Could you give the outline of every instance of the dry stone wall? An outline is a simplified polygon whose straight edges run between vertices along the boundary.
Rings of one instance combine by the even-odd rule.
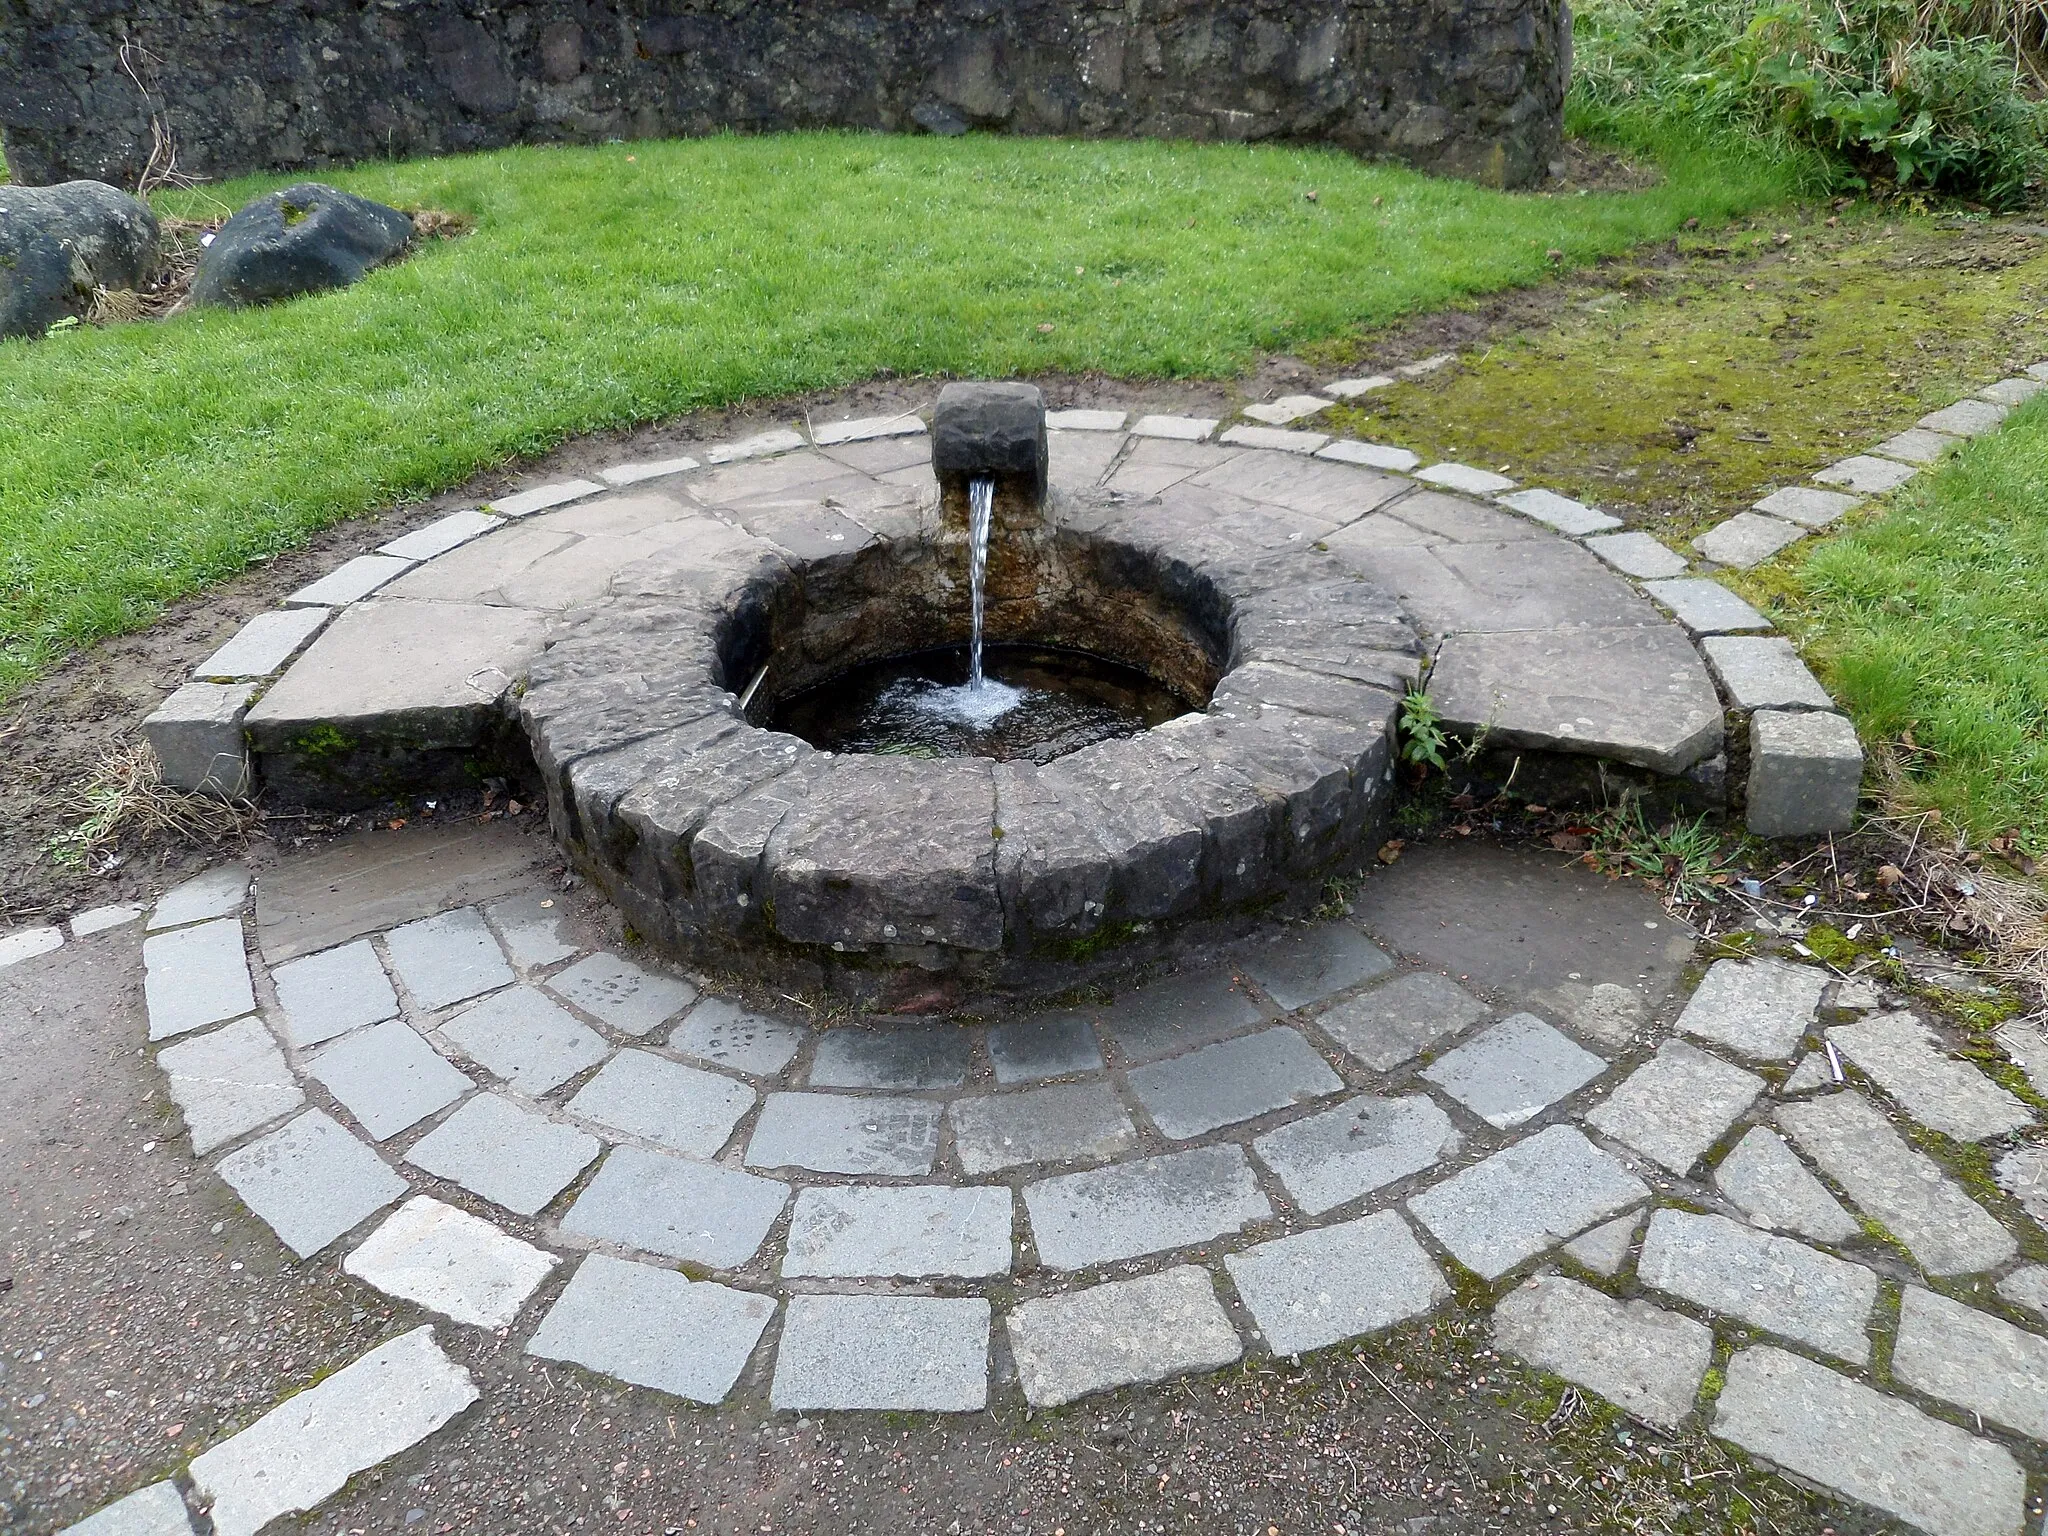
[[[1570,28],[1564,0],[771,0],[533,0],[519,5],[416,0],[0,0],[0,129],[13,178],[32,185],[85,177],[132,185],[150,160],[157,128],[169,126],[181,170],[210,178],[514,144],[837,126],[889,130],[959,126],[1024,133],[1321,142],[1510,187],[1538,179],[1559,147]]]

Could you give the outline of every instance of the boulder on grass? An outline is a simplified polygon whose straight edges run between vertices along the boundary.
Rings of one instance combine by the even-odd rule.
[[[371,268],[404,250],[414,232],[411,219],[400,211],[323,184],[306,181],[260,197],[231,216],[201,256],[192,291],[193,303],[232,306],[256,304],[352,285]]]
[[[158,261],[159,226],[148,204],[114,187],[96,181],[75,181],[39,188],[0,185],[0,338],[18,336],[40,337],[58,320],[87,313],[95,288],[134,289],[147,279]]]

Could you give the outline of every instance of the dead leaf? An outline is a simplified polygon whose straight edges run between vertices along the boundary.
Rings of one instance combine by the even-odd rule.
[[[1377,860],[1384,865],[1390,865],[1398,860],[1405,846],[1404,840],[1392,839],[1383,844],[1377,851]]]
[[[1553,848],[1561,851],[1582,852],[1589,846],[1583,837],[1569,832],[1555,832],[1548,835],[1548,841]]]
[[[1905,881],[1904,872],[1892,864],[1884,864],[1877,872],[1876,879],[1887,891],[1895,889]]]

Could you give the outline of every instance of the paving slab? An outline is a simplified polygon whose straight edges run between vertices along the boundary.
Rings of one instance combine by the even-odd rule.
[[[1384,1212],[1267,1242],[1225,1257],[1225,1267],[1266,1342],[1277,1356],[1291,1356],[1375,1332],[1429,1311],[1451,1295],[1447,1281],[1397,1212]]]
[[[1741,512],[1693,538],[1692,547],[1708,560],[1737,569],[1748,569],[1763,563],[1807,534],[1805,529],[1788,522],[1753,512]]]
[[[1392,446],[1353,440],[1338,440],[1317,451],[1318,458],[1368,467],[1401,472],[1412,470],[1420,463],[1420,457],[1411,451]]]
[[[1639,1300],[1623,1303],[1563,1276],[1534,1276],[1496,1304],[1493,1314],[1494,1339],[1503,1351],[1601,1395],[1636,1418],[1660,1428],[1675,1429],[1689,1416],[1712,1358],[1713,1333],[1705,1324]]]
[[[1529,525],[1529,521],[1472,498],[1436,490],[1412,491],[1385,505],[1385,514],[1422,532],[1424,545],[1439,548],[1463,545],[1544,544],[1546,535]]]
[[[781,1272],[786,1277],[864,1278],[881,1277],[967,1279],[1009,1274],[1012,1254],[1012,1195],[1008,1186],[854,1186],[810,1187],[797,1192]]]
[[[1623,524],[1621,520],[1578,501],[1544,489],[1528,489],[1500,496],[1499,503],[1568,536],[1579,537],[1621,528]]]
[[[1242,1148],[1228,1144],[1189,1150],[1051,1178],[1024,1186],[1023,1195],[1040,1263],[1053,1268],[1070,1270],[1206,1242],[1272,1216],[1271,1206],[1258,1189]]]
[[[744,1009],[725,999],[701,998],[669,1036],[670,1047],[718,1066],[760,1077],[776,1076],[793,1060],[808,1033],[803,1027]]]
[[[1610,1278],[1619,1274],[1627,1265],[1642,1218],[1640,1212],[1633,1212],[1593,1228],[1563,1246],[1563,1252],[1571,1259],[1591,1272]]]
[[[1078,1010],[1042,1014],[992,1028],[988,1036],[988,1047],[996,1081],[1002,1085],[1039,1081],[1058,1076],[1102,1070],[1104,1061],[1089,1015]]]
[[[1830,978],[1824,970],[1766,959],[1717,961],[1712,965],[1677,1021],[1678,1030],[1760,1060],[1789,1060],[1801,1040],[1815,1023],[1820,999]]]
[[[1644,590],[1669,610],[1694,635],[1758,632],[1769,632],[1773,624],[1746,601],[1720,583],[1705,577],[1646,582]]]
[[[1344,1083],[1321,1056],[1295,1029],[1276,1027],[1132,1070],[1127,1079],[1153,1123],[1170,1139],[1185,1140],[1218,1128],[1342,1091]]]
[[[1202,470],[1192,482],[1197,486],[1225,493],[1297,516],[1281,519],[1289,531],[1322,534],[1349,523],[1411,489],[1404,481],[1322,461],[1304,461],[1302,455],[1328,442],[1318,434],[1275,433],[1239,428],[1222,439],[1232,446],[1289,450],[1240,453]]]
[[[694,470],[703,467],[698,459],[686,455],[661,460],[639,461],[612,466],[598,472],[598,477],[609,486],[623,488]]]
[[[1143,416],[1130,427],[1132,436],[1143,438],[1158,438],[1193,442],[1205,440],[1213,434],[1219,423],[1217,419],[1197,418],[1155,414]]]
[[[1758,1346],[1735,1354],[1714,1410],[1713,1433],[1812,1482],[1906,1522],[1934,1536],[2014,1536],[2023,1522],[2026,1475],[2006,1450],[1818,1364],[1775,1348]]]
[[[515,985],[467,1007],[444,1022],[437,1032],[480,1066],[529,1095],[542,1095],[609,1057],[613,1048],[598,1034],[536,988]]]
[[[1408,973],[1334,1005],[1313,1019],[1313,1024],[1359,1063],[1377,1072],[1388,1072],[1486,1016],[1487,1006],[1447,978],[1431,972]]]
[[[825,423],[811,422],[811,435],[813,442],[822,447],[892,437],[922,435],[926,432],[925,423],[914,409],[892,415],[849,419]]]
[[[1841,1244],[1861,1235],[1861,1225],[1807,1168],[1773,1130],[1760,1126],[1751,1129],[1714,1171],[1714,1185],[1756,1225],[1796,1234],[1822,1243]]]
[[[1349,923],[1336,922],[1297,927],[1292,925],[1244,948],[1242,966],[1282,1011],[1291,1011],[1318,1002],[1392,970],[1392,958]]]
[[[789,1299],[769,1398],[776,1409],[803,1411],[889,1410],[968,1413],[986,1407],[991,1309],[986,1299],[850,1295],[798,1295]]]
[[[716,465],[772,456],[797,451],[809,446],[807,440],[793,429],[775,429],[739,440],[713,445],[703,451],[706,464]]]
[[[398,997],[368,941],[358,941],[273,967],[272,974],[288,1037],[300,1048],[316,1045],[366,1025],[397,1017],[399,1010]]]
[[[241,865],[225,865],[210,869],[171,888],[152,907],[147,928],[152,932],[223,917],[239,912],[247,896],[251,882],[250,872]]]
[[[1662,1208],[1652,1214],[1636,1273],[1644,1284],[1859,1365],[1870,1360],[1870,1340],[1865,1330],[1878,1294],[1878,1277],[1869,1269],[1836,1258],[1788,1238],[1761,1233],[1725,1217]]]
[[[1833,710],[1833,701],[1802,661],[1790,641],[1779,636],[1710,636],[1701,641],[1701,648],[1733,707],[1738,710],[1805,709]]]
[[[1680,576],[1688,567],[1689,561],[1650,535],[1639,530],[1587,538],[1584,545],[1607,563],[1624,574],[1644,580],[1665,579]]]
[[[156,1064],[166,1075],[167,1092],[180,1107],[195,1155],[201,1156],[303,1105],[304,1095],[274,1038],[258,1019],[246,1018],[204,1035],[189,1036],[162,1050]]]
[[[368,596],[413,567],[414,561],[376,553],[352,558],[322,577],[291,593],[283,601],[292,606],[341,607]]]
[[[479,1394],[467,1370],[449,1358],[435,1341],[432,1326],[423,1326],[390,1341],[286,1401],[250,1426],[194,1459],[189,1470],[200,1499],[209,1502],[214,1536],[253,1536],[281,1516],[314,1509],[356,1475],[419,1443],[475,1401]]]
[[[1840,487],[1848,491],[1864,495],[1882,494],[1903,485],[1917,473],[1917,468],[1894,459],[1867,455],[1851,455],[1817,472],[1812,477],[1818,484]]]
[[[1100,409],[1070,409],[1047,412],[1046,423],[1049,430],[1101,432],[1121,432],[1129,418],[1128,411]]]
[[[1508,1130],[1523,1124],[1607,1071],[1608,1061],[1587,1050],[1531,1013],[1519,1013],[1502,1020],[1436,1060],[1420,1074],[1497,1129]]]
[[[144,987],[149,1023],[148,1036],[151,1041],[171,1038],[254,1011],[255,1003],[240,920],[225,918],[150,936],[143,945],[145,970]]]
[[[1667,1040],[1653,1059],[1636,1070],[1586,1116],[1587,1124],[1683,1177],[1751,1105],[1766,1086],[1763,1079],[1683,1041]]]
[[[394,1019],[373,1025],[323,1048],[309,1060],[308,1071],[346,1108],[375,1140],[384,1141],[455,1102],[475,1086],[466,1075],[443,1058],[403,1021]]]
[[[1136,1146],[1136,1128],[1107,1083],[1055,1084],[1016,1093],[956,1099],[949,1107],[955,1153],[967,1174],[977,1175],[1043,1162],[1103,1162],[1118,1156]]]
[[[1463,1140],[1444,1111],[1424,1094],[1389,1099],[1363,1094],[1333,1109],[1301,1119],[1258,1138],[1253,1145],[1260,1160],[1272,1170],[1296,1205],[1310,1214],[1320,1214],[1456,1156]]]
[[[1267,1021],[1262,1008],[1237,984],[1228,969],[1179,973],[1121,995],[1097,1013],[1112,1043],[1127,1061],[1143,1062],[1240,1033]]]
[[[720,1166],[624,1145],[613,1150],[561,1220],[562,1232],[720,1269],[737,1269],[753,1257],[790,1198],[786,1184]]]
[[[1614,1157],[1595,1146],[1576,1128],[1554,1125],[1491,1156],[1409,1199],[1408,1210],[1464,1265],[1488,1281],[1499,1278],[1515,1266],[1648,1197],[1649,1188]]]
[[[1417,470],[1414,478],[1453,490],[1476,495],[1491,495],[1514,490],[1517,483],[1504,475],[1456,462],[1442,462]]]
[[[1931,1275],[1953,1275],[1993,1269],[2013,1256],[2018,1244],[2003,1226],[1942,1172],[1936,1163],[1908,1145],[1878,1110],[1857,1093],[1841,1092],[1779,1107],[1775,1117],[1805,1153],[1868,1215],[1899,1240]]]
[[[392,965],[418,1006],[431,1012],[514,982],[514,977],[494,936],[476,909],[466,907],[402,925],[386,934],[386,943]]]
[[[459,510],[379,547],[377,553],[416,562],[429,561],[503,525],[506,519],[477,509]]]
[[[2032,1122],[2030,1107],[1967,1062],[1952,1058],[1922,1020],[1908,1010],[1881,1014],[1826,1030],[1828,1041],[1921,1124],[1961,1141],[1979,1141],[2003,1135]]]
[[[602,1152],[602,1143],[594,1136],[551,1120],[539,1112],[496,1094],[484,1093],[473,1097],[409,1150],[405,1160],[431,1174],[454,1182],[480,1197],[520,1215],[533,1216],[566,1188]]]
[[[775,1298],[710,1282],[694,1282],[676,1271],[593,1253],[585,1258],[525,1348],[536,1357],[570,1362],[617,1379],[699,1403],[716,1404],[727,1398],[777,1307]]]
[[[1916,425],[1922,429],[1966,438],[1980,436],[1999,429],[2009,411],[2009,407],[1990,401],[1966,399],[1920,418]]]
[[[1810,529],[1819,529],[1831,523],[1859,504],[1860,497],[1804,486],[1780,488],[1753,505],[1753,510]]]
[[[229,682],[259,680],[276,673],[330,618],[331,609],[308,606],[264,612],[253,617],[234,636],[195,666],[192,676],[200,681]]]
[[[1396,382],[1393,377],[1386,375],[1373,375],[1335,381],[1322,387],[1324,393],[1341,400],[1349,400],[1391,386]]]
[[[618,956],[598,952],[548,979],[547,988],[622,1033],[641,1037],[671,1019],[697,997],[697,989],[687,981],[645,968]]]
[[[625,1050],[612,1057],[565,1105],[568,1113],[681,1152],[707,1158],[715,1155],[731,1137],[734,1127],[753,1105],[757,1096],[751,1088],[726,1076],[679,1064],[640,1050]]]
[[[562,898],[536,890],[498,901],[484,908],[487,919],[495,927],[506,950],[515,965],[525,969],[543,968],[573,956],[579,948],[569,933],[568,909]]]
[[[408,1191],[405,1182],[370,1149],[322,1111],[311,1108],[281,1128],[223,1157],[216,1170],[255,1215],[264,1220],[287,1246],[302,1259],[311,1256]]]
[[[136,905],[123,903],[102,906],[75,914],[68,924],[73,939],[81,939],[125,925],[143,916],[143,909]]]
[[[489,1222],[424,1194],[411,1198],[381,1224],[344,1260],[343,1270],[388,1295],[406,1300],[462,1323],[492,1329],[510,1327],[533,1292],[560,1260],[557,1256],[507,1235]]]
[[[1248,418],[1272,426],[1284,426],[1291,422],[1318,414],[1332,406],[1333,400],[1310,394],[1296,394],[1281,397],[1269,402],[1258,403],[1245,407],[1242,414]]]
[[[521,517],[564,505],[603,492],[605,485],[586,479],[570,479],[500,496],[485,504],[485,510],[502,517]]]
[[[1758,837],[1810,837],[1849,830],[1855,822],[1865,759],[1854,726],[1843,716],[1815,711],[1756,710],[1750,720],[1750,761],[1745,824]]]
[[[869,1022],[839,1026],[822,1034],[807,1078],[812,1087],[917,1090],[948,1088],[964,1083],[970,1066],[972,1038],[954,1023],[902,1025]]]
[[[2038,1441],[2048,1441],[2048,1339],[1922,1287],[1905,1287],[1891,1365],[1893,1377],[1904,1385],[1943,1400]]]
[[[1024,1394],[1033,1407],[1051,1407],[1116,1387],[1162,1381],[1178,1375],[1220,1368],[1239,1359],[1243,1346],[1216,1294],[1209,1272],[1197,1266],[1181,1266],[1152,1275],[1031,1300],[1016,1306],[1006,1317],[1007,1332]]]
[[[1421,543],[1391,541],[1373,524],[1401,521],[1389,514],[1363,520],[1324,541],[1340,562],[1399,599],[1427,637],[1661,626],[1665,622],[1624,579],[1575,542],[1547,537],[1521,519],[1501,518],[1516,535],[1466,543],[1422,533]]]
[[[1957,445],[1960,439],[1953,435],[1921,428],[1913,428],[1896,435],[1877,446],[1872,452],[1913,465],[1933,464],[1947,450]]]
[[[1254,449],[1312,455],[1332,441],[1327,434],[1265,426],[1234,426],[1224,431],[1217,440],[1224,445]]]
[[[111,1504],[83,1520],[63,1529],[57,1536],[192,1536],[193,1526],[186,1504],[175,1483],[167,1480],[150,1485]]]
[[[747,1148],[747,1167],[792,1167],[827,1173],[920,1176],[930,1173],[937,1156],[942,1105],[930,1100],[801,1092],[769,1093]]]

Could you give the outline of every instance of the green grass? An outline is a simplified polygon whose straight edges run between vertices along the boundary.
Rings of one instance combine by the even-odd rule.
[[[374,274],[356,288],[256,312],[195,312],[163,324],[74,330],[37,342],[0,342],[0,699],[73,647],[146,624],[167,603],[338,520],[460,483],[480,469],[589,431],[896,373],[1004,376],[1098,370],[1118,376],[1231,376],[1266,350],[1294,346],[1545,276],[1555,249],[1576,264],[1783,197],[1781,172],[1744,156],[1676,148],[1663,185],[1628,195],[1513,196],[1320,151],[1220,146],[800,135],[542,149],[369,167],[331,179],[380,200],[474,215],[476,233]],[[281,176],[159,199],[168,212],[237,206]]]

